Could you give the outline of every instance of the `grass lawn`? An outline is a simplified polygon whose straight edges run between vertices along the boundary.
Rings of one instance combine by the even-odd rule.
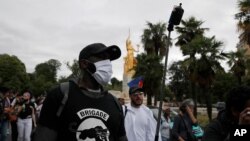
[[[209,122],[208,117],[209,116],[205,113],[200,114],[202,113],[198,113],[197,118],[199,125],[204,129]],[[212,118],[214,118],[218,115],[216,113],[213,113]]]

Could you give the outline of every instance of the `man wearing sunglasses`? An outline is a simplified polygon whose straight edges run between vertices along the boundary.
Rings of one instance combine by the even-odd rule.
[[[125,133],[123,114],[121,106],[118,100],[114,98],[111,94],[104,90],[104,86],[109,82],[112,75],[112,66],[111,61],[118,59],[121,55],[120,48],[114,45],[108,47],[101,43],[95,43],[89,45],[82,49],[79,55],[79,66],[81,71],[81,75],[78,79],[69,82],[68,97],[61,114],[57,114],[61,104],[62,99],[64,99],[62,90],[58,87],[51,90],[45,100],[40,115],[39,125],[34,136],[35,141],[84,141],[88,140],[103,141],[127,141]]]
[[[147,107],[143,104],[143,101],[144,93],[143,89],[137,86],[134,86],[129,89],[129,95],[131,102],[125,105],[123,109],[124,109],[125,121],[125,127],[128,140],[129,141],[154,141],[155,134],[156,128],[156,120],[154,119],[152,111]]]

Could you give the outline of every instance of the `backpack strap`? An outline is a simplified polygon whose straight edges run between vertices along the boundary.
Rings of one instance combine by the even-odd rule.
[[[111,94],[110,94],[113,98],[114,101],[116,105],[119,110],[119,111],[121,114],[122,116],[123,114],[123,110],[121,105],[117,98]]]
[[[124,114],[124,118],[126,116],[128,109],[126,105],[124,105],[125,109]]]
[[[62,94],[64,95],[62,100],[61,103],[60,107],[58,109],[56,114],[58,118],[59,117],[60,117],[61,114],[68,99],[69,91],[69,82],[62,82],[64,83],[60,83],[60,89]]]

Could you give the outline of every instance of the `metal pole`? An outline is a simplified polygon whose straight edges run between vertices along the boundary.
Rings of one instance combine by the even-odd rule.
[[[165,60],[165,64],[164,68],[163,73],[162,83],[160,93],[160,103],[158,113],[157,124],[155,137],[155,141],[158,141],[159,137],[159,132],[161,116],[162,111],[163,95],[163,90],[165,86],[166,75],[167,69],[168,56],[169,50],[170,40],[171,30],[169,30],[167,41],[169,42],[167,42],[166,53]]]
[[[159,106],[157,124],[155,136],[155,141],[158,141],[159,137],[159,132],[161,117],[162,110],[163,96],[163,92],[165,85],[166,74],[167,70],[168,56],[170,43],[170,39],[171,31],[173,31],[174,24],[175,25],[179,25],[181,21],[181,19],[183,15],[184,11],[181,6],[182,5],[180,2],[180,5],[174,8],[172,12],[170,17],[169,22],[168,28],[167,28],[169,32],[167,40],[166,53],[165,60],[165,64],[163,72],[163,76],[162,81],[160,93],[160,104]]]

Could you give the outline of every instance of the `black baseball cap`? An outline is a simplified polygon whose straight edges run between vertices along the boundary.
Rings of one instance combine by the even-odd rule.
[[[134,87],[130,87],[129,91],[129,95],[130,95],[138,91],[140,92],[144,92],[143,88],[136,86],[132,86]]]
[[[101,43],[94,43],[89,45],[88,44],[85,48],[84,47],[81,51],[79,55],[79,61],[83,59],[87,59],[92,56],[98,54],[106,52],[109,54],[109,58],[111,61],[117,59],[121,56],[121,51],[119,47],[115,45],[108,46],[108,47]]]

